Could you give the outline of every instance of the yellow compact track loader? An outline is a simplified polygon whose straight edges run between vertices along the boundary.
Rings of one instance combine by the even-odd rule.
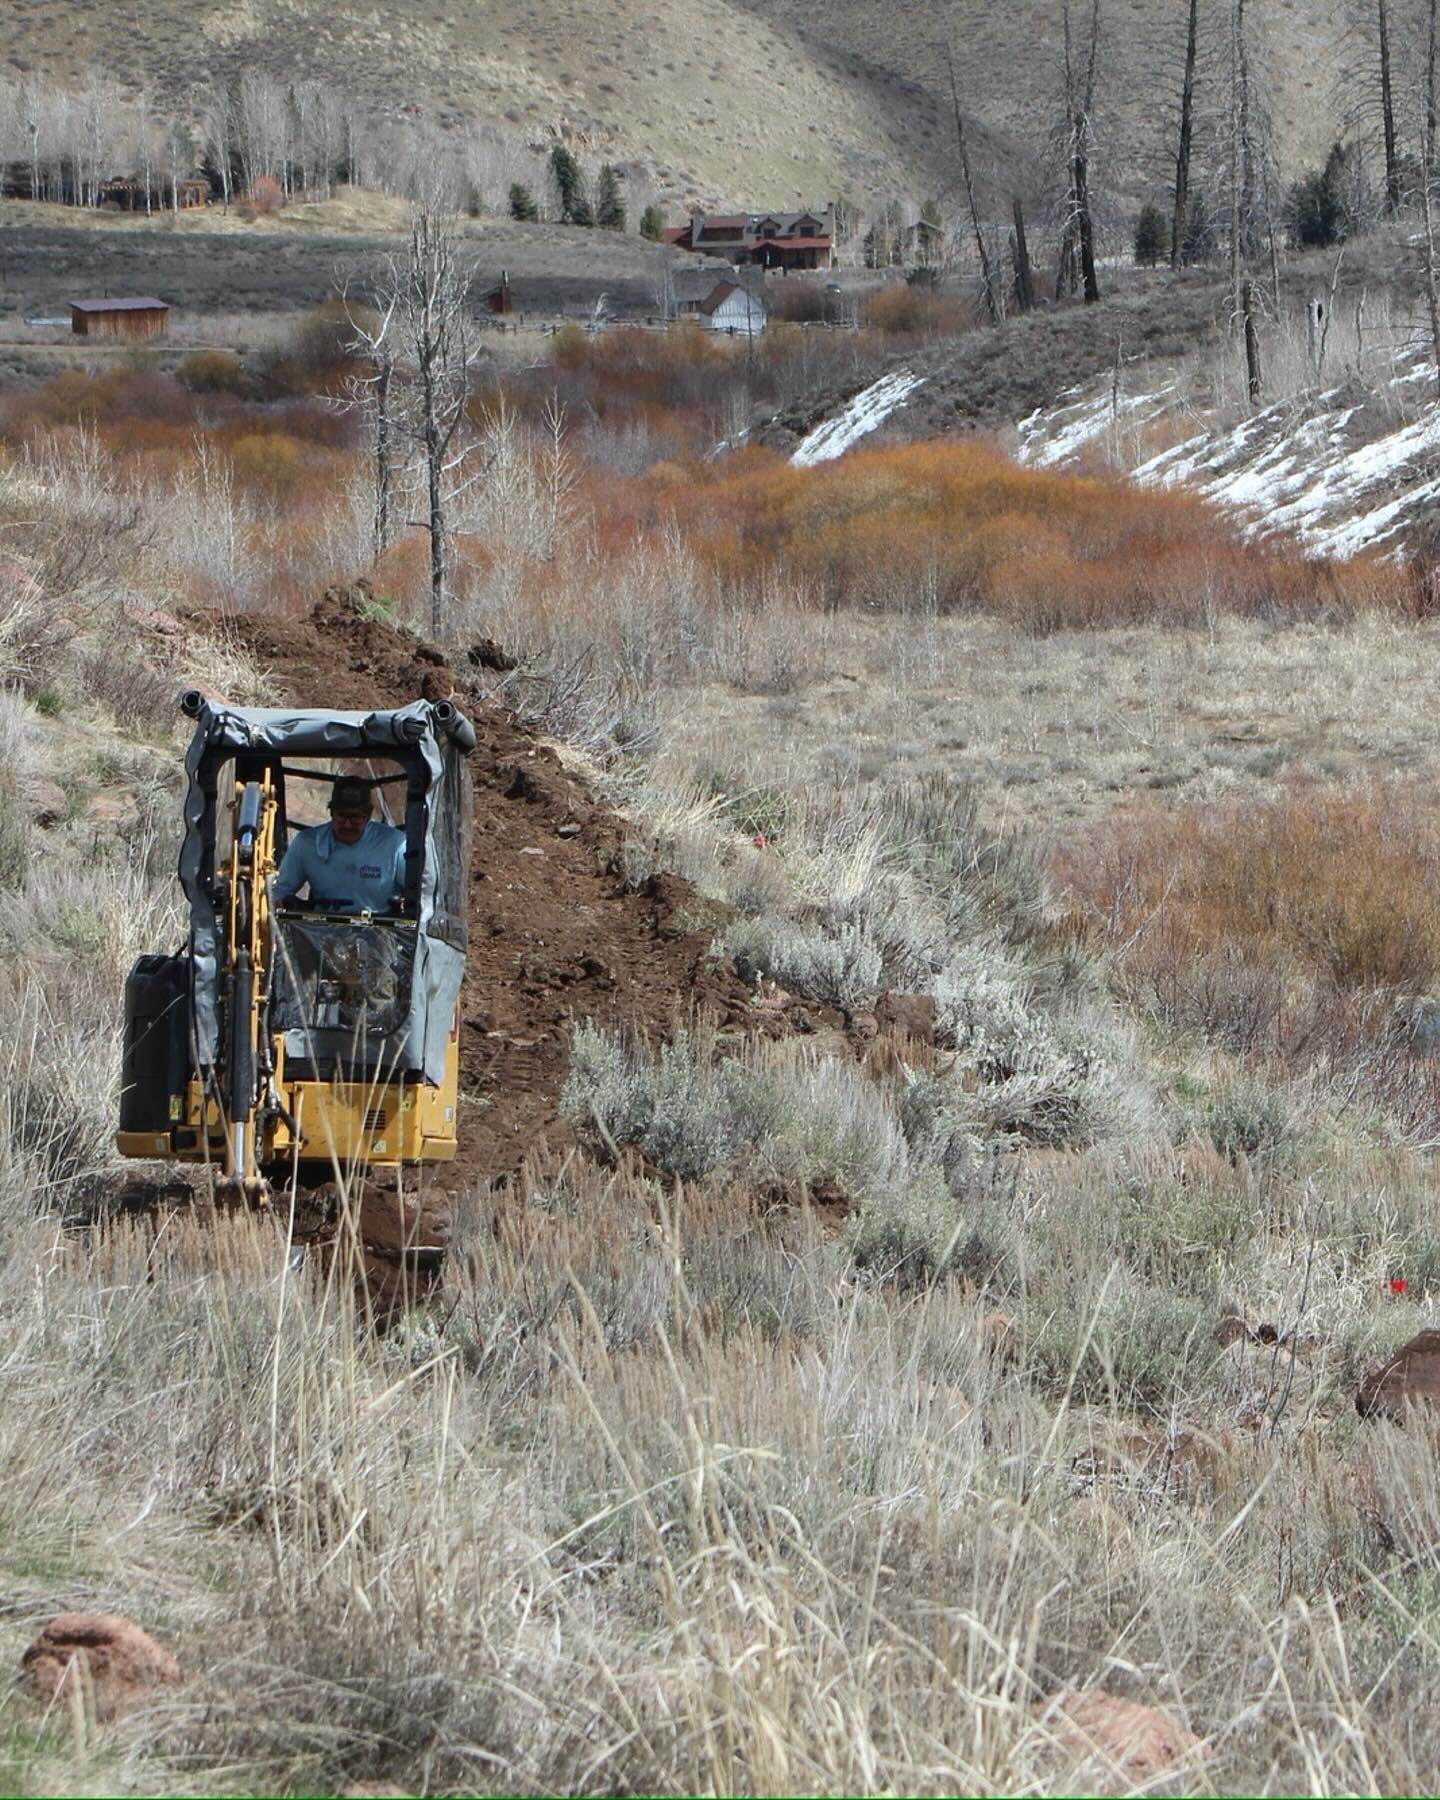
[[[258,1203],[292,1170],[316,1178],[374,1167],[423,1164],[453,1158],[457,1143],[458,1005],[464,965],[470,844],[470,781],[464,758],[475,742],[474,726],[449,702],[418,701],[401,709],[368,713],[240,709],[189,692],[180,704],[197,725],[187,758],[188,783],[179,874],[190,906],[189,940],[183,954],[140,957],[127,980],[119,1149],[125,1157],[211,1165],[230,1191]],[[277,892],[276,875],[297,827],[323,817],[328,788],[340,776],[351,789],[361,780],[391,822],[383,840],[395,846],[396,889],[383,911]]]

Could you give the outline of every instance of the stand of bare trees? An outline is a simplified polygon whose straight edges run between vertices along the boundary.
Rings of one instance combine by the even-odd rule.
[[[453,209],[504,211],[511,182],[532,179],[536,158],[523,136],[503,121],[484,123],[463,134],[450,133],[423,117],[395,121],[372,118],[347,93],[317,81],[280,81],[260,69],[160,103],[149,87],[130,93],[97,72],[72,90],[31,77],[0,81],[0,187],[13,194],[67,204],[98,205],[105,180],[138,177],[140,205],[175,205],[180,183],[203,169],[224,205],[252,191],[262,179],[274,182],[282,198],[326,199],[340,180],[420,199],[438,195]]]

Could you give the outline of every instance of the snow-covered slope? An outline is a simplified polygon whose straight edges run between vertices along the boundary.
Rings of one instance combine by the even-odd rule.
[[[925,378],[901,369],[886,375],[853,397],[839,414],[814,428],[797,447],[791,458],[793,464],[806,466],[839,457],[862,437],[876,429],[900,407]]]
[[[1318,555],[1346,556],[1365,548],[1399,549],[1405,535],[1440,498],[1440,408],[1423,385],[1433,379],[1433,365],[1403,367],[1375,394],[1351,384],[1293,397],[1265,407],[1230,429],[1205,428],[1129,469],[1140,484],[1189,484],[1215,502],[1242,511],[1252,532],[1288,531]],[[1018,427],[1020,460],[1039,466],[1062,465],[1084,450],[1100,450],[1124,466],[1124,446],[1136,440],[1137,428],[1178,410],[1174,383],[1139,396],[1118,394],[1109,382],[1088,384],[1024,419]]]
[[[1084,449],[1094,447],[1104,448],[1122,431],[1133,432],[1137,425],[1162,415],[1175,388],[1172,383],[1150,393],[1127,395],[1115,391],[1112,381],[1108,380],[1074,389],[1053,407],[1039,409],[1019,423],[1020,460],[1042,467],[1062,465]]]

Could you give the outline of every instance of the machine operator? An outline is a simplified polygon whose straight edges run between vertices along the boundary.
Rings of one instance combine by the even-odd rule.
[[[274,882],[274,899],[278,905],[290,904],[307,885],[309,907],[320,912],[381,914],[397,910],[404,898],[405,838],[402,830],[374,818],[371,784],[361,778],[341,776],[334,781],[329,804],[329,822],[297,830],[287,847]]]

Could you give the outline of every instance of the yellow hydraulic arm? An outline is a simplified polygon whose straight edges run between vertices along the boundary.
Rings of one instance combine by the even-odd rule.
[[[273,781],[268,771],[259,778],[235,783],[231,805],[232,837],[227,873],[226,960],[220,972],[224,1009],[224,1035],[221,1092],[226,1129],[225,1181],[253,1202],[263,1204],[270,1191],[258,1168],[256,1110],[273,1083],[272,1048],[262,1024],[270,992],[274,941],[270,905],[270,881],[276,870],[274,851],[277,804]]]

